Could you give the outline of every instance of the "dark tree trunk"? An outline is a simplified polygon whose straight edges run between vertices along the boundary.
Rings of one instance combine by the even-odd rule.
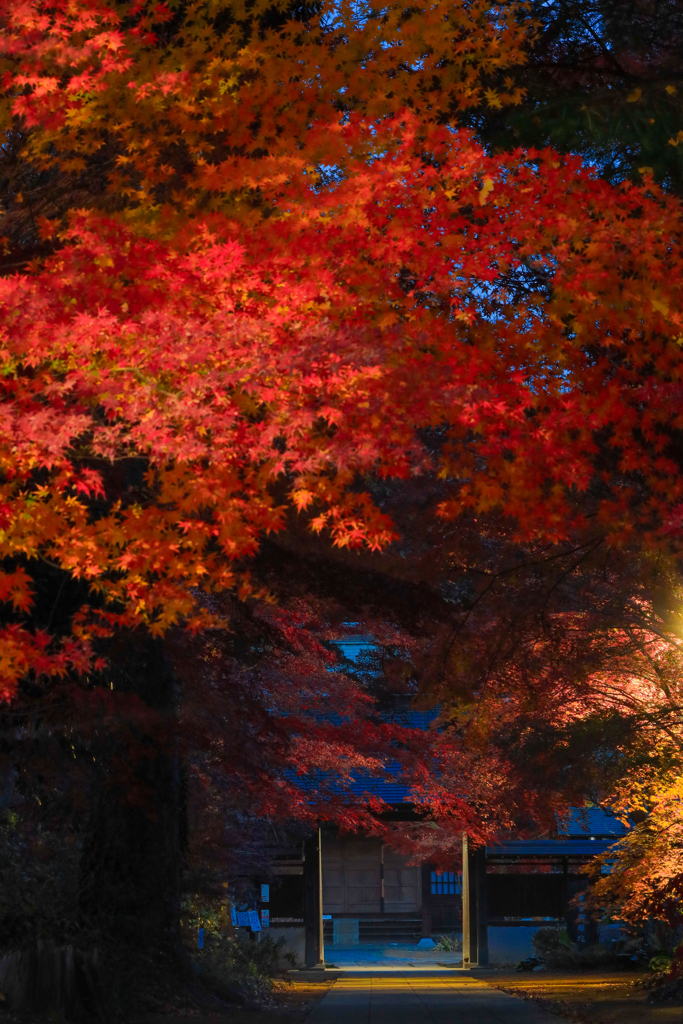
[[[36,948],[15,951],[0,958],[0,988],[9,1008],[22,1014],[50,1013],[51,1018],[84,1024],[107,1021],[108,1015],[102,995],[102,980],[98,950],[83,951],[70,946],[57,947],[52,943],[38,941]]]
[[[177,684],[162,641],[139,633],[117,639],[106,651],[112,670],[106,674],[116,691],[125,691],[139,699],[126,714],[123,727],[102,737],[102,754],[93,793],[90,818],[81,859],[81,910],[105,940],[177,952],[180,948],[180,888],[184,805],[176,731],[178,704]]]

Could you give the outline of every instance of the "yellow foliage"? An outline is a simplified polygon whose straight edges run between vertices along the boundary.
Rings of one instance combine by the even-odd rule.
[[[470,109],[484,102],[496,108],[521,101],[520,89],[509,95],[483,88],[484,78],[522,62],[525,42],[534,25],[516,19],[514,10],[492,16],[489,0],[432,2],[420,0],[408,9],[396,0],[378,11],[351,1],[327,2],[307,22],[289,20],[275,30],[263,29],[259,20],[273,7],[265,2],[247,6],[240,0],[187,4],[164,42],[153,42],[126,29],[115,7],[109,11],[117,30],[103,32],[95,14],[89,35],[101,44],[112,68],[96,89],[91,81],[76,89],[70,82],[76,71],[42,49],[36,59],[36,90],[47,89],[58,114],[42,123],[35,117],[25,156],[39,168],[81,174],[96,155],[109,168],[109,194],[124,195],[149,229],[168,234],[177,218],[191,217],[196,210],[243,215],[269,193],[277,194],[281,183],[308,168],[315,173],[323,154],[325,165],[342,168],[349,159],[347,144],[331,130],[330,114],[340,103],[373,121],[409,108],[427,123],[453,121],[452,111]],[[0,103],[0,118],[23,112],[30,124],[31,102],[10,89]],[[16,73],[15,59],[7,56],[0,60],[0,74]],[[84,35],[74,16],[72,46],[83,47]],[[356,143],[372,153],[373,135],[367,134]],[[69,19],[60,30],[69,39]],[[216,18],[225,26],[216,31]]]
[[[494,182],[492,178],[488,176],[485,176],[483,182],[479,195],[479,204],[483,206],[487,202],[487,198],[494,189]]]

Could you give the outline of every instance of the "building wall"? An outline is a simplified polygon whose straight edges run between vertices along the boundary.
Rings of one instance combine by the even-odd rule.
[[[458,872],[445,872],[428,863],[418,867],[408,864],[406,857],[389,849],[374,837],[322,835],[323,913],[335,918],[355,919],[359,924],[358,942],[415,941],[416,937],[446,935],[455,937],[463,932],[461,882]],[[590,884],[581,870],[592,852],[598,852],[598,842],[575,842],[513,843],[487,852],[485,882],[480,928],[488,929],[491,962],[512,962],[532,953],[531,937],[539,927],[563,922],[572,940],[587,944],[598,940],[597,925],[571,903]],[[331,942],[334,935],[334,921],[325,924]],[[540,851],[525,848],[539,844]]]
[[[493,926],[488,924],[488,943],[489,961],[492,965],[514,963],[537,954],[531,942],[533,937],[542,925],[531,925]]]
[[[345,913],[361,915],[381,913],[381,845],[379,840],[364,838],[324,838],[322,852],[323,888],[323,912],[327,914]]]
[[[383,851],[384,861],[384,908],[386,913],[419,914],[421,910],[422,895],[421,890],[421,869],[417,866],[408,864],[406,856],[391,850],[385,847]]]
[[[422,881],[422,932],[424,936],[462,933],[462,909],[461,876],[452,872],[445,876],[436,870],[434,865],[424,864],[421,869]],[[448,879],[447,885],[442,882],[444,878]]]
[[[285,945],[280,952],[279,965],[282,969],[288,970],[293,968],[291,961],[285,958],[285,954],[293,954],[296,967],[303,967],[305,963],[305,932],[303,926],[290,926],[288,927],[273,927],[262,933],[276,941],[283,937],[285,941]]]
[[[322,851],[323,891],[323,913],[328,914],[341,914],[363,916],[383,914],[419,914],[421,906],[420,868],[408,865],[406,857],[384,847],[379,840],[361,837],[336,837],[324,836]]]

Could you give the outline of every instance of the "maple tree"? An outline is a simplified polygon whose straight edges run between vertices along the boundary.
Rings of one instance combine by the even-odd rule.
[[[251,570],[265,535],[289,530],[294,516],[342,550],[382,550],[399,537],[396,524],[375,499],[378,480],[440,479],[436,508],[443,522],[498,515],[510,540],[556,544],[592,530],[607,547],[629,542],[676,550],[681,532],[680,409],[680,205],[650,182],[614,187],[574,156],[532,150],[490,155],[458,121],[460,109],[522,100],[513,82],[487,95],[481,76],[515,64],[528,26],[477,3],[390,9],[380,17],[353,7],[290,15],[228,6],[5,5],[3,9],[3,127],[12,136],[7,159],[25,161],[28,188],[7,200],[7,266],[23,270],[0,281],[3,328],[0,516],[1,594],[7,605],[0,660],[4,697],[12,698],[21,679],[82,676],[103,699],[107,652],[137,636],[142,666],[154,660],[154,640],[180,624],[194,633],[224,624],[211,602],[223,591],[260,601],[268,592]],[[36,596],[47,568],[75,582],[73,608],[60,634],[36,618]],[[451,816],[451,836],[478,828],[469,805],[453,809],[453,789],[467,752],[456,742],[448,787],[425,779],[426,804]],[[285,762],[325,763],[340,772],[344,734],[308,724],[321,744],[287,748]],[[169,673],[156,696],[135,682],[147,705],[172,724],[176,697]],[[275,769],[259,785],[278,815],[301,800],[295,789],[274,787]],[[353,757],[401,743],[401,734],[368,728]],[[496,799],[478,793],[468,773],[478,811]],[[484,731],[475,715],[468,739]],[[418,786],[420,757],[409,764]],[[159,789],[173,764],[155,775]],[[502,698],[486,707],[501,715]]]
[[[15,244],[35,241],[41,215],[54,218],[75,207],[92,205],[105,209],[136,211],[148,231],[167,231],[179,218],[221,212],[260,224],[272,197],[292,172],[345,166],[350,141],[335,130],[351,110],[376,120],[407,107],[434,124],[483,101],[481,74],[513,63],[528,28],[516,25],[498,5],[485,2],[418,5],[407,11],[400,3],[377,12],[367,6],[345,3],[331,6],[222,3],[45,5],[30,12],[17,3],[4,6],[2,67],[7,94],[2,126],[9,136],[4,158],[7,177],[5,232]],[[487,93],[489,100],[518,102],[522,93],[503,89]]]
[[[333,445],[338,453],[333,456],[325,430],[318,422],[328,414],[321,387],[326,376],[330,392],[346,389],[345,404],[352,409],[379,375],[365,354],[359,367],[349,366],[351,351],[360,349],[360,341],[349,333],[349,353],[345,359],[338,349],[320,360],[321,340],[331,338],[332,332],[319,316],[317,307],[329,305],[331,291],[339,304],[340,287],[334,295],[333,275],[317,277],[320,267],[311,268],[307,280],[297,281],[281,238],[279,251],[256,235],[261,262],[251,266],[244,260],[245,246],[233,228],[226,239],[226,225],[205,218],[205,227],[198,226],[195,219],[183,235],[176,233],[169,244],[152,246],[123,223],[80,216],[68,222],[59,244],[67,243],[51,269],[55,272],[50,283],[46,276],[33,279],[62,323],[63,338],[71,352],[74,341],[66,342],[74,319],[68,313],[68,305],[77,306],[84,279],[78,280],[83,271],[90,277],[85,289],[90,292],[86,307],[78,312],[84,338],[91,333],[91,324],[105,316],[108,307],[113,316],[129,313],[128,325],[148,319],[138,340],[147,339],[140,348],[127,343],[134,340],[125,329],[121,337],[128,345],[123,365],[118,355],[113,366],[112,397],[116,407],[115,419],[123,426],[123,434],[115,423],[106,421],[108,401],[102,391],[92,392],[82,405],[83,392],[74,405],[62,371],[67,367],[54,350],[37,361],[29,354],[25,368],[15,364],[6,376],[20,386],[9,401],[17,424],[32,422],[39,427],[32,440],[43,450],[36,463],[27,449],[23,468],[18,474],[28,486],[24,490],[12,466],[7,467],[11,490],[11,481],[18,485],[20,494],[36,512],[36,497],[44,506],[38,518],[42,520],[43,539],[62,537],[66,554],[69,544],[63,529],[70,530],[73,538],[80,537],[84,544],[69,567],[57,551],[47,551],[40,540],[36,549],[31,540],[27,548],[21,540],[22,554],[30,559],[40,548],[39,568],[33,572],[32,581],[22,566],[6,576],[5,595],[10,598],[16,612],[37,611],[36,592],[39,591],[45,564],[92,583],[88,609],[77,612],[72,623],[63,627],[67,638],[59,647],[45,629],[30,634],[16,620],[5,630],[4,664],[10,689],[12,681],[34,673],[59,677],[67,671],[103,668],[103,661],[92,659],[92,642],[101,648],[109,633],[142,624],[158,635],[182,615],[192,628],[200,625],[200,620],[192,621],[193,587],[210,580],[209,590],[241,585],[242,597],[253,592],[244,571],[234,572],[229,564],[253,553],[262,531],[282,527],[283,507],[274,500],[271,484],[283,467],[296,470],[297,466],[291,463],[292,441],[300,436],[300,467],[315,470],[317,462],[326,467],[336,465],[338,480],[322,481],[323,494],[327,490],[334,518],[333,529],[340,543],[358,543],[366,539],[372,546],[389,537],[385,520],[374,512],[363,495],[344,497],[345,485],[358,467],[356,454],[348,455],[349,440],[341,435]],[[45,214],[60,213],[75,195],[82,200],[85,192],[86,205],[92,205],[92,196],[77,175],[88,170],[78,159],[71,163],[71,153],[66,159],[58,160],[59,144],[48,142],[49,160],[41,165],[41,140],[32,112],[18,110],[14,88],[26,86],[29,96],[47,96],[49,108],[55,78],[49,77],[55,65],[66,59],[70,65],[74,58],[74,46],[64,46],[65,37],[59,24],[51,38],[47,32],[48,58],[55,57],[43,83],[21,79],[28,66],[38,58],[38,71],[44,71],[46,23],[32,21],[33,13],[19,12],[11,27],[19,27],[14,39],[10,30],[4,36],[13,74],[5,78],[9,106],[15,125],[18,112],[32,130],[27,137],[22,127],[14,131],[13,140],[22,157],[40,178],[41,166],[47,173],[47,188],[38,187],[38,199],[47,199],[47,204],[35,212],[43,241],[48,243],[41,251],[49,250],[49,235],[56,227],[39,218]],[[165,796],[175,791],[173,761],[159,754],[158,728],[149,723],[160,715],[167,730],[172,725],[173,681],[158,667],[153,670],[151,681],[138,679],[133,688],[148,708],[140,719],[140,712],[133,718],[132,729],[139,735],[142,728],[143,748],[148,750],[143,760],[149,769],[135,772],[136,780],[128,779],[128,798],[146,784],[159,799],[159,807],[164,807],[156,832],[165,832],[164,842],[153,844],[154,864],[130,865],[130,844],[123,850],[113,888],[121,882],[121,873],[128,872],[128,882],[143,879],[147,902],[158,897],[157,923],[166,929],[169,910],[172,916],[174,885],[166,877],[177,864],[177,817]],[[101,826],[95,827],[83,859],[87,893],[96,893],[97,902],[107,903],[102,881],[112,881],[111,871],[100,870],[103,861],[108,860],[107,842],[130,839],[131,814],[112,807],[110,778],[109,791],[98,802],[95,811]],[[179,129],[182,139],[189,142],[188,130],[192,115],[182,127],[177,117],[184,105],[179,101],[179,88],[174,89],[173,73],[153,68],[151,82],[138,91],[136,103],[153,94],[145,116],[153,115],[159,99],[158,83],[162,85],[162,94],[169,95],[167,146],[177,147]],[[35,190],[27,195],[31,224],[28,230],[20,212],[23,196],[13,196],[6,219],[10,247],[9,262],[31,254],[35,237],[34,205]],[[87,112],[80,110],[81,123],[102,124],[105,114],[108,128],[113,127],[109,115],[113,106],[120,107],[120,100],[131,96],[130,85],[140,86],[140,61],[135,66],[132,81],[123,76],[109,90],[98,112],[94,106]],[[165,415],[154,426],[150,396],[162,397],[163,405],[180,379],[188,382],[193,365],[198,370],[193,387],[174,396],[175,411],[159,430]],[[148,675],[151,662],[164,661],[158,646],[124,633],[136,650],[132,676]],[[206,78],[201,62],[206,53],[206,42],[200,55],[195,55],[201,73],[176,77],[175,82],[185,92],[200,88],[202,110],[207,109]],[[102,325],[104,333],[92,340],[91,355],[85,358],[90,371],[98,375],[108,362],[101,344],[105,335],[111,340],[112,320]],[[145,130],[144,117],[123,142],[115,136],[109,148],[115,150],[113,162],[126,166],[126,145],[132,153],[137,149],[140,132]],[[234,99],[220,76],[216,80],[218,105],[230,116],[229,126],[233,129],[245,121],[243,105],[236,120]],[[159,152],[154,153],[145,170],[140,161],[133,161],[134,199],[146,198],[146,186],[140,189],[140,173],[157,177]],[[24,368],[28,377],[39,368],[45,375],[39,383],[34,379],[36,407],[32,413],[19,394]],[[180,320],[173,324],[173,313],[168,321],[168,348],[164,354],[156,336],[158,328],[171,310],[160,307],[171,296]],[[270,424],[262,414],[289,377],[292,401],[273,411],[276,413]],[[231,345],[241,332],[240,352],[234,350],[222,366],[215,342],[227,325]],[[63,429],[55,431],[56,418],[45,415],[43,388],[57,388],[55,396]],[[134,432],[139,432],[137,439],[124,437],[131,425],[130,419],[125,427],[120,403],[126,392],[134,403]],[[212,391],[211,362],[214,371],[228,372],[214,393],[220,416],[212,422],[210,412]],[[76,100],[76,108],[82,108],[84,78],[78,80],[76,93],[69,87],[57,99]],[[92,27],[91,12],[84,11],[71,26],[70,40],[84,28]],[[98,34],[94,47],[84,53],[99,59],[102,47],[106,50],[113,38]],[[181,324],[184,354],[178,348],[174,383],[171,364],[166,359],[178,344],[177,327]],[[118,207],[126,191],[119,180],[110,181],[109,193]],[[33,489],[37,470],[50,472],[52,487]],[[208,502],[226,528],[201,522]],[[112,308],[113,293],[108,284],[114,283],[109,268],[118,268],[121,291]],[[227,284],[232,272],[242,266],[245,273],[234,278],[236,289],[231,296],[220,290]],[[249,362],[255,372],[259,387],[242,389]],[[142,40],[143,60],[160,51],[147,36]],[[161,461],[155,466],[156,459],[143,437],[157,437]],[[64,283],[73,272],[72,285],[75,287],[69,297],[56,285],[59,278]],[[272,107],[273,83],[267,81],[262,110]],[[203,152],[212,144],[205,129],[194,148]],[[87,155],[93,155],[89,140],[77,129],[77,145],[83,144]],[[138,848],[147,830],[138,815],[136,839]],[[464,71],[465,84],[460,95],[466,95],[471,73],[461,64],[455,75]],[[127,663],[120,646],[113,655],[113,666]],[[141,204],[142,220],[150,231],[149,205]],[[294,497],[299,504],[305,504],[308,492],[300,486]],[[43,322],[47,334],[51,334],[56,324],[49,313]],[[204,494],[200,494],[197,474],[199,468],[206,474]],[[109,86],[116,62],[105,58],[105,73],[109,76]],[[179,206],[187,206],[193,186],[185,187]],[[140,886],[127,885],[129,898],[140,898]],[[49,109],[43,107],[49,133],[55,125]],[[235,181],[226,183],[229,210],[234,207],[229,191],[236,189]],[[301,378],[297,383],[291,374],[297,359],[300,362]],[[126,713],[120,708],[120,684],[111,700],[119,707],[118,716]],[[67,133],[74,123],[73,106],[64,122]],[[358,820],[347,807],[342,817],[348,824]],[[238,169],[238,190],[244,187],[244,167]],[[286,463],[276,445],[288,443]],[[292,166],[292,159],[282,161],[278,175]],[[185,417],[194,403],[194,427]],[[285,294],[293,308],[284,309],[280,296]],[[178,53],[162,53],[162,59],[175,61]],[[137,860],[149,861],[149,843],[141,843],[147,854]],[[97,152],[94,160],[94,175],[101,173]],[[204,355],[200,354],[200,334],[205,331]],[[190,271],[183,287],[177,273]],[[117,19],[111,11],[104,10],[104,21]],[[132,373],[132,389],[120,374]],[[164,262],[171,272],[162,286]],[[481,29],[481,17],[475,11],[474,27]],[[111,768],[111,759],[116,753],[104,756],[104,765]],[[163,208],[158,220],[168,220],[168,210]],[[100,467],[114,457],[103,477]],[[201,625],[211,624],[211,616],[201,616]],[[308,738],[308,751],[317,749],[312,737]],[[154,367],[150,377],[147,356],[152,356]],[[24,539],[29,539],[38,521],[29,527]],[[310,791],[303,809],[309,817]],[[370,450],[362,458],[370,464],[373,458]],[[173,511],[170,503],[186,495]],[[215,52],[215,31],[208,43]],[[328,434],[337,427],[332,415]],[[96,87],[87,98],[98,100]],[[329,57],[329,46],[322,46],[323,56]],[[225,402],[234,407],[225,417]],[[133,267],[136,253],[141,258],[138,267]],[[147,476],[139,456],[147,460]],[[8,526],[15,511],[7,510]],[[500,39],[494,58],[500,60]],[[225,45],[235,51],[234,38]],[[335,810],[324,800],[328,814]],[[119,64],[119,70],[126,70],[126,60]],[[15,59],[23,53],[24,66]],[[327,757],[333,759],[329,740]],[[136,31],[128,36],[136,44]],[[171,513],[165,528],[162,519]],[[160,137],[158,124],[155,126],[155,137]],[[134,395],[141,382],[144,390]],[[362,150],[368,145],[360,136]],[[148,589],[153,580],[155,595]],[[290,801],[296,789],[289,788]],[[289,151],[293,140],[285,140]],[[93,527],[89,542],[85,535]],[[192,403],[187,400],[195,388]],[[127,737],[126,749],[130,748],[130,737]],[[301,47],[297,48],[297,58],[301,56]],[[100,150],[97,140],[92,148]],[[199,171],[205,173],[199,159]],[[161,320],[152,321],[161,312]],[[17,323],[19,335],[24,329]],[[186,456],[195,447],[188,462]],[[217,126],[225,132],[226,124]],[[190,56],[186,45],[184,56]],[[218,322],[226,317],[223,327]]]
[[[617,813],[632,830],[589,867],[594,883],[587,905],[600,918],[608,915],[641,927],[656,918],[676,928],[680,925],[679,895],[683,870],[680,853],[681,710],[680,571],[677,559],[636,550],[631,546],[615,551],[597,534],[572,547],[524,549],[501,541],[499,532],[482,525],[482,552],[468,544],[470,564],[461,568],[461,581],[470,583],[457,610],[434,636],[432,650],[449,668],[429,685],[445,701],[444,718],[467,730],[468,747],[504,753],[522,787],[531,794],[548,787],[576,806],[589,801]],[[456,564],[448,572],[454,583],[458,578]]]
[[[2,718],[3,766],[23,764],[17,792],[27,876],[5,901],[13,910],[18,900],[31,904],[44,849],[69,841],[83,844],[76,878],[70,881],[71,910],[65,916],[40,905],[17,927],[16,913],[5,914],[0,940],[24,943],[39,934],[63,941],[134,941],[142,924],[161,946],[177,938],[178,860],[192,876],[234,883],[235,875],[269,873],[264,851],[256,842],[278,827],[304,831],[322,822],[378,836],[413,856],[450,864],[459,857],[463,828],[480,844],[521,819],[553,825],[556,795],[545,790],[533,807],[503,751],[497,757],[468,745],[463,737],[425,730],[387,715],[367,686],[336,669],[329,645],[340,631],[298,603],[288,610],[248,606],[236,601],[226,609],[232,629],[190,639],[184,632],[167,638],[163,649],[123,634],[108,645],[108,684],[85,689],[67,681],[20,692]],[[417,811],[408,821],[394,821],[377,787],[385,782],[412,791]],[[380,641],[401,640],[395,631],[377,623]],[[168,689],[180,710],[178,720],[169,710]],[[175,803],[187,803],[187,824]],[[70,808],[64,829],[64,803]]]
[[[489,672],[500,681],[506,659],[515,664],[507,679],[517,713],[500,723],[495,741],[521,747],[517,756],[542,772],[558,772],[578,804],[586,795],[630,819],[634,831],[609,853],[609,876],[600,862],[595,867],[593,909],[640,924],[653,917],[680,925],[676,901],[680,884],[678,791],[680,695],[677,686],[679,635],[677,622],[680,593],[679,571],[665,546],[655,563],[644,558],[639,534],[627,546],[615,549],[600,530],[590,530],[563,549],[509,552],[498,573],[483,561],[484,582],[499,593],[489,601],[489,645],[473,642],[466,628],[455,645],[460,661],[478,681]],[[532,4],[539,31],[529,42],[527,62],[511,73],[516,83],[527,88],[522,106],[470,113],[469,121],[489,147],[552,146],[589,157],[612,182],[652,173],[665,189],[680,194],[680,7],[666,3],[558,2]],[[611,581],[595,587],[596,566],[603,566]],[[471,633],[486,615],[472,615]],[[676,441],[670,451],[680,460]],[[596,688],[585,687],[595,677]]]
[[[446,737],[439,731],[417,727],[404,712],[393,716],[373,691],[361,666],[339,666],[330,651],[340,639],[339,630],[297,601],[290,609],[262,610],[243,619],[239,633],[200,638],[188,646],[186,637],[178,640],[185,653],[178,656],[179,673],[195,699],[184,702],[182,735],[191,740],[206,794],[195,801],[195,812],[203,817],[201,858],[206,858],[207,842],[225,872],[226,864],[219,793],[234,786],[230,806],[240,806],[245,814],[272,822],[295,821],[309,828],[328,821],[349,832],[359,831],[379,836],[414,856],[451,862],[460,855],[463,827],[480,843],[512,824],[515,814],[528,813],[525,796],[502,753],[496,760],[466,745],[459,736]],[[377,791],[385,782],[411,790],[417,813],[406,822],[387,815],[388,807]],[[375,652],[405,639],[398,630],[374,621]],[[245,639],[267,639],[267,649],[259,658],[251,649],[252,666],[244,662]],[[199,653],[206,668],[200,682],[189,666]],[[538,806],[538,817],[551,820],[552,800]],[[214,810],[206,814],[206,799]]]
[[[193,625],[191,588],[249,587],[230,563],[254,552],[260,533],[281,528],[284,504],[276,502],[271,481],[282,480],[299,510],[313,508],[312,529],[328,529],[336,545],[381,547],[394,537],[390,522],[354,484],[360,472],[403,477],[435,465],[414,430],[452,423],[437,469],[456,484],[440,512],[501,507],[526,530],[562,537],[589,520],[571,490],[585,490],[595,478],[596,432],[607,431],[616,472],[603,471],[603,490],[589,510],[617,536],[638,527],[674,543],[680,517],[680,481],[674,457],[679,346],[667,321],[676,322],[677,280],[669,274],[677,201],[636,187],[616,191],[569,159],[488,158],[470,141],[443,129],[431,136],[440,166],[426,166],[413,152],[425,144],[407,125],[391,160],[364,161],[336,189],[306,196],[305,216],[278,221],[277,241],[240,226],[240,239],[196,231],[185,254],[106,219],[92,224],[84,213],[64,234],[66,245],[37,274],[5,279],[2,286],[6,335],[8,438],[14,434],[4,491],[6,556],[41,555],[91,583],[94,592],[122,608],[91,610],[101,625],[140,622],[159,633],[183,616]],[[49,664],[43,645],[17,625],[6,631],[4,671],[10,686],[28,666]],[[107,467],[144,454],[149,469],[129,507],[107,483]],[[4,592],[19,610],[27,607],[31,582],[23,564],[3,577]],[[515,276],[541,286],[543,242],[553,265],[552,296],[516,294]],[[541,236],[524,241],[524,197],[548,204]],[[587,202],[594,204],[591,242],[578,242]],[[607,340],[621,335],[629,359],[613,360]],[[644,325],[640,352],[628,332],[636,312]],[[94,625],[78,618],[74,634],[85,644]],[[493,207],[473,229],[471,209]],[[562,318],[568,323],[561,351],[555,337]],[[545,328],[550,351],[530,340]],[[425,204],[434,245],[425,245]],[[361,122],[339,134],[367,135]],[[507,261],[504,281],[489,281],[495,272]],[[301,261],[292,267],[289,253],[295,245]],[[49,476],[32,484],[36,467]],[[596,323],[596,292],[604,303]],[[70,646],[58,657],[75,661]]]

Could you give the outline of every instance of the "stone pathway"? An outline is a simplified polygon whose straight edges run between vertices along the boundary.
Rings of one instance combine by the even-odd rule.
[[[391,972],[368,971],[354,976],[350,973],[341,977],[307,1018],[306,1024],[560,1024],[560,1018],[529,1003],[502,993],[482,982],[465,975],[455,976],[450,972],[428,975],[424,971]]]

